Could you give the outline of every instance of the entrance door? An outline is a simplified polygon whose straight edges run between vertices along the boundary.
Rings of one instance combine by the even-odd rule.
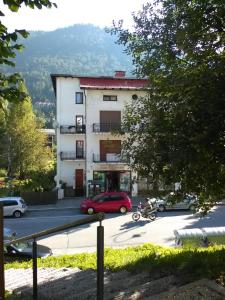
[[[83,196],[84,194],[83,179],[83,169],[76,169],[75,172],[75,192],[76,196]]]
[[[109,191],[119,191],[119,180],[120,172],[118,171],[108,171],[110,172],[106,172],[106,190]]]

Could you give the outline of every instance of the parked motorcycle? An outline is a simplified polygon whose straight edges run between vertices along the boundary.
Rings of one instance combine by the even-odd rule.
[[[156,219],[157,213],[157,208],[153,207],[152,209],[147,209],[147,211],[144,207],[143,209],[142,203],[140,202],[137,208],[137,211],[132,214],[132,219],[137,222],[140,218],[141,217],[148,219],[152,221],[154,221]]]

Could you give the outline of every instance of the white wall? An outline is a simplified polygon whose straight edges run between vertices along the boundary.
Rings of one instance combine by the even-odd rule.
[[[121,116],[123,116],[123,110],[125,103],[132,102],[132,94],[144,95],[144,92],[142,92],[131,90],[81,90],[79,84],[79,79],[75,78],[57,78],[57,121],[58,125],[75,125],[75,115],[84,115],[84,124],[86,124],[86,136],[83,134],[70,134],[72,135],[60,134],[59,127],[57,130],[57,178],[59,183],[60,178],[69,185],[74,187],[75,177],[75,168],[84,169],[84,174],[86,174],[88,180],[93,180],[93,170],[111,170],[129,170],[129,167],[124,164],[103,164],[93,163],[93,154],[100,154],[99,141],[104,139],[115,140],[122,140],[122,137],[112,135],[109,133],[93,133],[93,123],[100,123],[100,111],[121,111]],[[84,140],[87,161],[61,161],[59,154],[62,151],[75,151],[76,144],[76,140]],[[84,92],[84,104],[76,104],[75,99],[75,92]],[[117,95],[117,101],[103,101],[103,95]],[[135,176],[134,172],[131,177]]]

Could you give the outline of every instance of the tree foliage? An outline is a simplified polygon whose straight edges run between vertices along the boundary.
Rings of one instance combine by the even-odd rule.
[[[32,109],[31,99],[28,97],[22,102],[9,103],[4,115],[4,121],[0,123],[5,125],[1,128],[2,132],[1,141],[3,146],[1,150],[2,158],[2,165],[7,166],[9,178],[15,178],[24,179],[29,178],[30,173],[44,169],[52,157],[51,153],[46,146],[47,140],[47,136],[41,130],[43,122],[36,117]],[[24,86],[20,86],[20,91],[26,93]]]
[[[185,1],[177,0],[165,0],[146,4],[141,11],[133,15],[135,29],[132,33],[122,28],[122,21],[111,29],[111,33],[120,35],[118,42],[126,45],[126,52],[132,55],[137,75],[149,78],[149,97],[140,99],[126,109],[123,126],[130,131],[124,144],[124,150],[131,159],[132,166],[145,176],[151,176],[153,181],[158,182],[160,181],[167,185],[176,182],[181,182],[183,192],[196,192],[203,201],[215,201],[224,194],[225,184],[225,55],[225,6],[223,0],[189,0]]]
[[[23,49],[23,45],[17,42],[20,36],[24,38],[28,37],[28,32],[25,30],[16,30],[12,32],[8,32],[7,28],[0,20],[0,65],[5,65],[14,66],[14,62],[12,60],[16,55],[16,51],[20,51]],[[4,100],[11,101],[11,102],[23,100],[27,95],[20,91],[19,86],[21,83],[22,79],[19,73],[16,73],[9,75],[0,72],[0,108],[3,108],[3,104]],[[3,0],[3,2],[11,11],[16,12],[19,10],[22,5],[29,7],[32,9],[36,8],[41,9],[44,7],[51,8],[53,4],[55,6],[57,5],[47,0]],[[0,10],[0,16],[4,18],[4,15]]]

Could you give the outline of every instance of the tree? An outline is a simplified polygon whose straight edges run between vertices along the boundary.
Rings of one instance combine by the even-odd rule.
[[[225,191],[225,67],[225,11],[224,0],[189,0],[185,1],[177,0],[164,0],[145,5],[141,11],[133,15],[135,29],[132,33],[122,28],[122,21],[111,29],[111,33],[119,35],[118,42],[126,45],[126,52],[132,55],[137,75],[149,78],[149,97],[140,99],[126,108],[124,121],[123,125],[128,132],[127,138],[123,145],[124,151],[131,159],[131,165],[143,175],[152,177],[153,182],[161,182],[167,185],[180,181],[183,193],[194,192],[198,194],[202,203],[218,201]]]
[[[31,101],[29,97],[20,103],[9,103],[8,112],[6,119],[6,128],[5,126],[7,141],[5,149],[5,154],[8,158],[8,177],[23,179],[29,178],[29,174],[34,171],[38,171],[43,169],[47,166],[50,159],[52,159],[51,152],[46,146],[47,138],[45,134],[41,130],[43,123],[40,122],[33,113]],[[21,92],[26,92],[23,86],[19,88]]]
[[[19,35],[25,38],[28,36],[28,32],[25,30],[16,30],[10,34],[7,28],[0,20],[0,65],[4,64],[14,66],[12,60],[16,55],[16,51],[20,51],[24,48],[22,45],[17,43]],[[22,100],[26,98],[26,94],[25,94],[19,90],[19,86],[22,80],[21,76],[17,73],[9,75],[4,74],[0,72],[0,109],[3,109],[3,102],[6,100],[11,102],[16,101]],[[3,0],[3,3],[8,6],[9,9],[14,12],[17,12],[23,4],[31,8],[32,9],[36,8],[41,9],[44,7],[50,8],[54,5],[56,8],[56,4],[51,2],[48,0]],[[0,16],[4,18],[4,15],[0,10]]]

